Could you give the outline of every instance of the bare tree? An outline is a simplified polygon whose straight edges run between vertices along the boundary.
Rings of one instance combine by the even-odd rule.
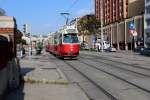
[[[5,11],[1,8],[0,9],[0,16],[4,16],[5,15]]]

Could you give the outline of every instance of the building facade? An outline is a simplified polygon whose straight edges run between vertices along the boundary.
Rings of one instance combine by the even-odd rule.
[[[143,15],[142,15],[144,11],[144,0],[95,0],[95,14],[98,21],[100,22],[102,17],[103,23],[103,27],[104,39],[109,41],[111,42],[111,46],[113,46],[119,49],[131,49],[132,39],[132,34],[129,33],[129,23],[130,25],[131,21],[134,21],[135,27],[135,31],[141,36],[142,36],[144,27],[143,22]],[[102,16],[101,15],[101,10],[103,11]],[[102,2],[102,7],[101,5]]]
[[[144,6],[145,8],[144,4],[145,6],[144,0],[129,0],[128,3],[128,16],[129,18],[135,16],[139,15],[144,14]]]
[[[100,21],[101,15],[100,11],[102,10],[100,9],[102,8],[103,11],[103,19],[104,25],[107,25],[113,23],[117,21],[120,21],[126,19],[128,16],[128,0],[102,0],[104,1],[100,0],[95,0],[95,14],[98,21]],[[102,2],[102,7],[101,8],[101,5]]]
[[[96,18],[100,23],[101,17],[101,15],[100,10],[101,10],[100,6],[101,0],[95,0],[95,14]]]
[[[145,0],[145,23],[144,27],[145,25],[144,30],[145,28],[145,35],[144,33],[145,39],[145,43],[147,47],[150,47],[150,0]]]

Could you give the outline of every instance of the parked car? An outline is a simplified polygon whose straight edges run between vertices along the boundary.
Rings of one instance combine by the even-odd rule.
[[[143,55],[150,56],[150,48],[143,48],[142,50],[141,48],[140,54]]]
[[[103,41],[103,49],[105,50],[109,48],[110,46],[110,42],[108,41]],[[96,47],[98,50],[98,51],[102,49],[101,46],[101,41],[100,41],[96,43]]]
[[[82,42],[80,48],[83,50],[89,50],[90,49],[90,45],[89,47],[88,43],[84,42],[83,44]]]
[[[107,47],[109,48],[105,49],[105,51],[110,52],[116,52],[117,51],[116,48],[112,47]]]
[[[135,47],[133,51],[136,52],[142,52],[140,51],[144,49],[144,46],[137,46],[136,49]]]

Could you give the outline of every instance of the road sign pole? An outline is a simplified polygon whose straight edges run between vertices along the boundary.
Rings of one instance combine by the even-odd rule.
[[[30,35],[30,40],[29,53],[29,60],[33,59],[32,58],[32,42],[31,37],[31,33],[29,33]]]
[[[133,39],[133,36],[131,36],[131,52],[133,47],[132,46]]]
[[[129,32],[131,35],[131,51],[136,47],[135,43],[136,45],[135,36],[137,36],[137,33],[135,29],[134,18],[133,16],[131,23],[130,21],[129,27],[130,31],[129,29],[130,32]],[[134,43],[134,47],[133,49],[133,45]]]
[[[134,48],[137,48],[136,39],[136,35],[134,38]]]
[[[30,40],[29,45],[28,49],[29,48],[28,52],[29,50],[29,60],[33,59],[32,58],[32,53],[31,55],[32,51],[32,45],[31,41],[32,43],[31,38],[31,33],[29,31],[29,27],[27,23],[26,26],[26,33],[29,34],[29,38]]]

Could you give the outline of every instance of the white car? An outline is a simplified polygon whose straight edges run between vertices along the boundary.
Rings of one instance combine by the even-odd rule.
[[[104,49],[106,49],[110,47],[110,42],[108,41],[104,41],[103,43]]]
[[[108,47],[110,48],[105,49],[106,51],[111,52],[116,52],[117,51],[116,48],[112,47]]]
[[[103,41],[103,49],[108,49],[110,46],[110,42],[108,41]],[[101,42],[97,42],[96,45],[96,46],[100,51],[101,47]]]
[[[83,43],[82,45],[81,43],[81,49],[85,50],[89,50],[90,48],[88,44],[87,43]]]

